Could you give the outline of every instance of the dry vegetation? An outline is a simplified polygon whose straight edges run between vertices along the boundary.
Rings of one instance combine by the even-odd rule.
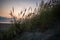
[[[12,23],[12,28],[9,28],[11,29],[6,32],[0,32],[0,40],[12,40],[17,36],[22,36],[20,35],[24,32],[36,32],[34,31],[44,32],[49,29],[54,28],[52,27],[53,23],[57,20],[55,19],[59,20],[59,16],[60,14],[58,13],[60,9],[60,5],[55,4],[57,5],[53,5],[52,6],[51,1],[48,3],[44,3],[44,1],[41,1],[41,3],[39,7],[37,8],[39,8],[36,16],[34,12],[33,13],[29,13],[26,17],[25,19],[24,17],[27,9],[25,9],[25,10],[20,12],[20,15],[17,16],[23,15],[21,16],[23,17],[18,20],[17,21],[17,17],[13,16],[14,10],[14,8],[12,8],[12,12],[11,10],[10,14],[13,19],[12,21],[15,23]],[[36,11],[36,8],[35,9]],[[24,13],[23,14],[23,12],[24,12]]]

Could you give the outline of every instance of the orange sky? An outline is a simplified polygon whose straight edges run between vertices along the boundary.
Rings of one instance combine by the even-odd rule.
[[[0,9],[1,7],[0,12],[0,16],[3,16],[8,18],[12,17],[9,15],[10,11],[11,9],[12,11],[12,6],[14,6],[14,11],[15,9],[14,15],[17,16],[18,16],[18,14],[20,11],[25,9],[25,8],[29,9],[27,8],[32,7],[33,10],[36,6],[36,3],[40,3],[40,0],[0,0],[0,5],[1,5]]]

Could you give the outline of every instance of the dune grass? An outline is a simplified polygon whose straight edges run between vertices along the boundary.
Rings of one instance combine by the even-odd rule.
[[[44,32],[49,29],[53,28],[54,23],[56,20],[60,20],[59,18],[60,16],[58,15],[60,15],[59,11],[60,9],[60,5],[55,5],[54,7],[50,7],[50,5],[46,5],[42,3],[42,5],[40,9],[41,10],[38,10],[37,14],[39,15],[35,15],[34,13],[28,14],[27,17],[29,17],[24,19],[25,13],[27,9],[24,10],[24,14],[23,12],[22,10],[19,16],[22,14],[24,15],[21,16],[23,17],[18,20],[17,19],[14,15],[13,17],[14,9],[13,7],[12,10],[10,14],[13,19],[14,24],[13,22],[12,26],[13,25],[7,32],[0,32],[0,40],[11,40],[15,39],[16,36],[20,36],[22,33],[27,32],[36,32],[34,31]],[[32,16],[32,19],[30,16],[33,14],[35,16]],[[40,6],[39,5],[39,7],[40,7]],[[48,7],[47,8],[47,6],[48,6]],[[22,20],[23,20],[23,21],[22,22]],[[39,30],[38,31],[38,29],[39,29]]]

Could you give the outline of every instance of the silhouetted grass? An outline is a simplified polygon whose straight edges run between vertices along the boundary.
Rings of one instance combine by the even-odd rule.
[[[12,11],[10,12],[10,14],[13,20],[12,20],[13,22],[12,22],[12,27],[8,31],[5,32],[0,32],[0,40],[14,40],[16,36],[21,36],[23,32],[24,33],[24,32],[35,32],[35,31],[39,31],[39,32],[45,32],[46,30],[51,29],[53,28],[53,25],[54,25],[55,21],[60,20],[60,12],[59,11],[60,10],[60,5],[56,5],[54,6],[52,5],[53,7],[52,8],[50,4],[48,5],[48,3],[46,4],[43,3],[43,0],[41,6],[38,6],[41,7],[38,11],[36,16],[35,13],[30,13],[30,14],[28,14],[26,18],[24,18],[27,9],[24,10],[24,11],[21,11],[20,15],[17,16],[20,16],[21,14],[24,14],[22,15],[22,18],[20,18],[19,20],[17,20],[17,17],[15,17],[13,14],[14,13],[14,8],[12,8]],[[32,14],[33,16],[31,16]],[[23,12],[25,12],[23,13]],[[29,8],[30,9],[30,8]]]

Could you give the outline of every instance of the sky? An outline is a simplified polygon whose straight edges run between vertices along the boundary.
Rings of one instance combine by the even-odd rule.
[[[10,17],[9,13],[12,8],[13,7],[14,7],[15,13],[16,16],[18,12],[21,12],[19,11],[26,9],[24,8],[29,8],[31,6],[33,9],[35,7],[36,3],[39,3],[41,1],[37,0],[0,0],[0,16],[9,17]]]
[[[1,16],[5,17],[10,18],[10,15],[9,14],[13,6],[15,11],[14,14],[17,16],[20,11],[26,9],[26,8],[29,9],[27,8],[32,7],[33,10],[36,6],[36,2],[37,4],[40,3],[40,0],[0,0],[0,16]]]
[[[0,24],[2,22],[4,23],[5,22],[5,23],[10,21],[11,16],[10,16],[10,12],[12,10],[12,7],[14,7],[14,15],[18,17],[18,13],[19,13],[25,9],[28,9],[29,7],[32,7],[33,10],[35,7],[38,6],[39,3],[41,2],[41,0],[0,0]],[[46,0],[44,0],[46,2]],[[8,17],[9,19],[7,19]],[[26,14],[28,14],[26,13]],[[37,4],[37,5],[36,4]],[[28,12],[28,11],[27,11]]]

